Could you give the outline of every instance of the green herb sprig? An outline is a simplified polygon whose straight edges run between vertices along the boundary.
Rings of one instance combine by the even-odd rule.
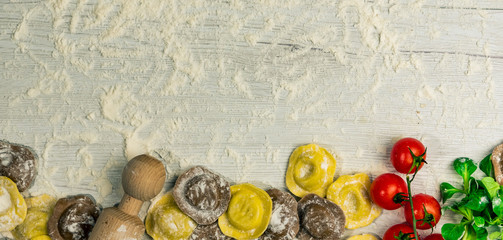
[[[455,195],[462,196],[461,200],[452,200],[448,205],[444,206],[444,210],[449,210],[463,216],[459,223],[450,223],[444,224],[441,230],[443,236],[445,240],[457,240],[461,239],[465,240],[500,239],[503,237],[503,186],[501,186],[495,181],[491,159],[491,155],[488,155],[480,162],[478,167],[486,176],[481,179],[477,179],[472,176],[477,170],[477,165],[472,159],[463,157],[455,159],[453,164],[454,170],[463,178],[462,186],[456,187],[449,183],[445,182],[441,183],[440,187],[442,198],[444,204]]]

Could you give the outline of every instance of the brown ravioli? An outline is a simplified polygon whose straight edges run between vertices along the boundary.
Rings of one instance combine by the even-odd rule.
[[[22,192],[28,189],[35,178],[36,174],[36,154],[27,147],[17,144],[9,143],[9,142],[0,140],[0,176],[5,176],[11,179],[16,184],[19,191]]]
[[[190,240],[232,240],[232,238],[227,236],[223,234],[218,226],[217,222],[214,223],[209,225],[198,225],[193,232],[189,239]]]
[[[59,199],[55,205],[53,213],[48,222],[48,233],[52,240],[81,240],[88,239],[94,225],[100,213],[99,209],[94,202],[89,197],[82,195]]]
[[[310,240],[314,239],[333,240],[340,240],[344,232],[345,222],[345,216],[341,208],[334,203],[326,199],[320,197],[315,194],[308,194],[301,199],[298,203],[298,211],[300,220],[301,228],[297,236],[298,240]]]
[[[267,229],[259,239],[264,240],[289,240],[294,239],[299,230],[299,217],[297,211],[298,204],[294,197],[288,193],[275,188],[267,190],[267,192],[271,198],[273,205],[272,213],[270,221]]]
[[[219,216],[221,216],[227,209],[231,196],[229,183],[219,175],[214,173],[206,168],[201,166],[197,166],[190,169],[179,176],[176,182],[172,192],[174,200],[179,208],[196,222],[200,225],[207,225],[216,222]]]

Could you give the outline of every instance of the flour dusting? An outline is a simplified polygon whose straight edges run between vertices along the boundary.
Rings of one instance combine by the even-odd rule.
[[[0,63],[2,84],[7,87],[0,88],[0,132],[3,139],[32,147],[40,156],[38,175],[28,194],[49,192],[57,197],[88,192],[106,207],[120,201],[122,167],[137,154],[147,153],[161,157],[170,176],[165,188],[173,187],[175,176],[183,169],[197,165],[208,166],[235,182],[260,181],[282,189],[289,155],[296,146],[313,142],[324,144],[341,154],[337,161],[337,174],[366,170],[373,177],[393,168],[389,163],[383,163],[394,137],[409,135],[423,139],[434,159],[430,161],[439,181],[454,176],[445,162],[460,155],[485,156],[488,149],[501,140],[486,136],[500,136],[502,96],[497,81],[501,76],[500,17],[496,3],[470,0],[428,1],[351,0],[306,2],[302,0],[229,1],[51,0],[42,2],[24,1],[4,4],[0,9]],[[397,213],[384,213],[381,221],[363,230],[382,234]],[[438,185],[425,183],[425,192],[438,192]],[[0,151],[0,167],[12,161]],[[418,176],[418,181],[426,181],[429,176]]]

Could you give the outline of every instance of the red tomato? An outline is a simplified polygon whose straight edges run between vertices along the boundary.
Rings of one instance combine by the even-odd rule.
[[[411,171],[414,161],[412,154],[411,156],[410,149],[414,155],[418,157],[424,154],[422,159],[426,159],[426,150],[423,144],[419,140],[412,138],[403,138],[396,142],[391,150],[391,154],[390,158],[391,162],[394,167],[398,172],[406,174],[415,172],[416,166]],[[424,162],[420,162],[419,169],[424,165]]]
[[[426,240],[444,240],[443,236],[441,234],[437,233],[433,234],[432,234],[428,236],[425,238],[423,239]]]
[[[395,174],[391,173],[387,173],[379,176],[372,182],[370,189],[370,195],[373,202],[384,209],[389,210],[393,210],[397,209],[401,207],[400,203],[395,203],[394,200],[395,196],[399,193],[404,193],[406,197],[408,192],[407,186],[404,180],[399,176]],[[408,203],[407,201],[403,203]]]
[[[397,224],[391,227],[384,233],[383,240],[388,240],[407,239],[416,239],[414,233],[414,231],[412,227],[405,223],[401,223],[403,224]],[[402,236],[400,236],[400,233],[402,233]]]
[[[416,224],[416,229],[429,229],[435,226],[439,222],[441,215],[441,209],[440,205],[437,200],[433,197],[429,195],[425,194],[415,194],[412,198],[414,210],[414,214],[417,221]],[[406,203],[404,209],[404,214],[407,222],[412,225],[412,211],[411,213],[410,203]],[[426,219],[431,218],[431,225],[424,221],[418,221],[425,218],[425,213],[424,208],[428,212],[429,218],[427,215]]]

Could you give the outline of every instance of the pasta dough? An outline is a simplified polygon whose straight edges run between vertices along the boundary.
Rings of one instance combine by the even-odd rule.
[[[382,209],[372,202],[369,196],[369,191],[371,183],[367,174],[363,173],[359,173],[354,175],[345,175],[341,176],[333,183],[329,187],[327,191],[327,198],[341,207],[346,217],[346,228],[350,229],[354,229],[369,225],[371,223],[381,214]]]
[[[336,160],[327,150],[315,144],[309,144],[304,146],[301,146],[294,150],[290,157],[286,177],[286,184],[289,190],[295,195],[299,197],[303,197],[311,192],[321,197],[325,197],[327,188],[333,181],[336,168]]]
[[[5,231],[10,231],[23,222],[26,216],[27,212],[27,207],[26,203],[24,199],[19,192],[17,186],[13,181],[8,178],[4,176],[0,176],[0,232]]]
[[[16,227],[12,232],[16,239],[24,239],[28,240],[33,239],[44,239],[43,237],[47,237],[46,239],[50,239],[49,235],[48,237],[47,224],[50,216],[52,214],[53,208],[56,202],[56,199],[46,194],[26,199],[26,203],[28,208],[26,217],[24,222]]]
[[[262,235],[266,229],[269,223],[272,211],[272,201],[268,194],[263,190],[251,184],[245,183],[246,184],[235,185],[230,187],[231,191],[231,199],[227,210],[218,220],[218,224],[221,230],[226,235],[238,239],[253,239]]]
[[[196,227],[196,223],[179,209],[174,200],[171,193],[167,193],[158,200],[148,212],[145,223],[147,233],[155,240],[175,240],[188,239]]]

